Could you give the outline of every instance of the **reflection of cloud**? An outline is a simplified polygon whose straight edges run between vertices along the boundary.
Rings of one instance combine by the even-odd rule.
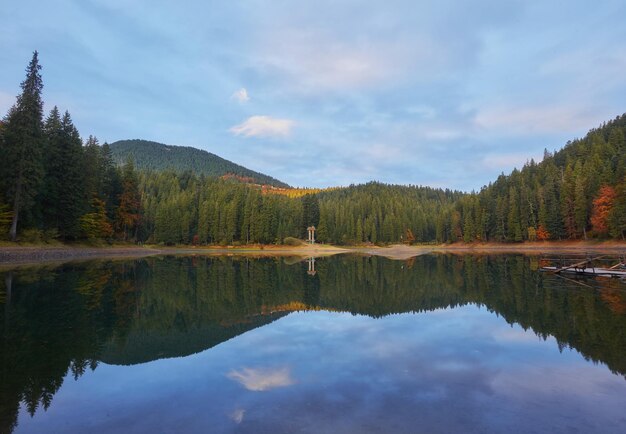
[[[234,135],[248,137],[285,137],[289,135],[293,126],[294,122],[288,119],[280,119],[267,116],[251,116],[244,122],[231,128],[230,130]]]
[[[526,331],[522,329],[515,327],[516,328],[511,327],[510,329],[499,329],[495,332],[493,334],[494,339],[499,342],[511,343],[516,342],[516,343],[525,342],[534,343],[538,341],[539,337],[534,333],[530,331]]]
[[[232,414],[231,412],[230,417],[235,423],[240,424],[243,420],[245,413],[245,409],[236,409]]]
[[[244,368],[240,370],[232,370],[226,375],[231,379],[241,383],[247,389],[253,391],[264,391],[279,387],[289,386],[294,384],[289,368],[285,367],[281,368]]]
[[[250,98],[246,89],[242,88],[233,93],[233,94],[231,98],[236,100],[241,103],[245,103],[249,101],[251,99]]]

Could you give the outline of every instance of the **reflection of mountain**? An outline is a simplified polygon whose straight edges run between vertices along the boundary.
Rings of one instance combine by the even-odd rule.
[[[201,352],[253,329],[266,325],[286,315],[286,312],[263,316],[258,316],[248,322],[224,326],[217,324],[208,324],[200,327],[187,330],[172,329],[166,332],[149,330],[132,330],[120,341],[112,340],[106,343],[99,358],[103,363],[121,365],[129,365],[143,363],[158,359],[174,357],[182,357]]]
[[[199,352],[260,326],[268,324],[294,310],[317,309],[337,310],[378,317],[394,313],[426,311],[472,303],[478,304],[545,337],[554,336],[561,346],[571,346],[588,358],[605,364],[614,372],[626,375],[626,292],[613,286],[622,284],[608,281],[596,292],[576,285],[565,287],[562,280],[537,273],[530,259],[520,256],[438,256],[420,256],[406,262],[358,256],[343,256],[317,260],[317,275],[308,276],[306,263],[289,265],[276,258],[155,257],[129,262],[96,262],[45,270],[5,273],[0,279],[11,283],[11,291],[4,294],[4,305],[0,304],[0,335],[2,339],[0,362],[0,432],[10,432],[16,420],[20,401],[33,413],[40,406],[47,407],[61,385],[69,368],[76,378],[99,362],[122,365],[141,363],[161,358],[183,356]]]

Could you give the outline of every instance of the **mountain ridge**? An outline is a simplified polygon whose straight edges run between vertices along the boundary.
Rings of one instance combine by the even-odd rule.
[[[215,176],[219,177],[231,175],[241,178],[248,178],[261,185],[270,185],[276,187],[289,188],[289,185],[271,176],[252,170],[205,150],[189,146],[169,145],[158,142],[140,139],[117,140],[109,145],[115,162],[121,165],[131,156],[134,160],[135,166],[139,169],[158,170],[170,170],[179,173],[189,170],[199,175]]]

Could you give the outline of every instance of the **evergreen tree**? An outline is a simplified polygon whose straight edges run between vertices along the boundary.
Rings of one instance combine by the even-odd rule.
[[[43,172],[42,163],[42,150],[44,145],[43,128],[43,103],[41,94],[43,87],[37,50],[35,51],[26,70],[26,78],[21,84],[22,93],[17,97],[17,102],[10,110],[4,121],[5,125],[1,150],[2,158],[0,170],[6,197],[12,204],[12,221],[10,229],[10,238],[15,241],[17,234],[17,228],[21,212],[29,209],[33,205],[33,200],[37,194]]]
[[[609,215],[609,223],[610,227],[609,232],[612,237],[617,238],[626,239],[626,174],[615,189],[615,199],[613,203],[613,206]]]
[[[99,171],[102,177],[100,189],[102,193],[101,197],[105,202],[106,213],[110,221],[114,221],[119,205],[119,200],[122,193],[122,182],[120,173],[115,164],[110,147],[106,142],[101,146],[100,159],[100,167]]]
[[[56,105],[50,112],[44,124],[45,145],[44,176],[43,185],[39,193],[37,201],[41,210],[43,225],[46,229],[54,229],[58,228],[58,222],[61,211],[60,199],[62,192],[59,178],[62,176],[63,169],[63,162],[61,154],[63,137],[63,133],[60,113]]]
[[[306,235],[306,228],[310,226],[318,226],[320,218],[320,208],[319,201],[317,196],[313,194],[308,194],[303,196],[301,200],[302,202],[303,214],[302,233]]]
[[[577,234],[582,234],[584,239],[587,240],[587,235],[586,231],[588,219],[589,207],[587,195],[587,188],[588,184],[587,180],[582,172],[582,164],[579,160],[576,165],[575,172],[574,197],[574,214]]]
[[[55,107],[48,118],[46,124],[46,134],[50,155],[47,159],[46,187],[50,192],[50,196],[47,200],[49,208],[44,209],[44,220],[48,225],[56,228],[63,239],[75,239],[79,237],[81,231],[79,219],[85,213],[87,196],[85,192],[85,177],[82,143],[77,130],[73,124],[70,115],[66,111],[59,124],[58,111]]]

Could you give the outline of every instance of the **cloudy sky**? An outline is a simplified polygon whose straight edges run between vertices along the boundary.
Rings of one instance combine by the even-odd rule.
[[[545,147],[551,150],[626,111],[626,4],[623,0],[590,2],[586,0],[444,0],[432,1],[408,0],[324,0],[156,1],[88,0],[42,1],[22,0],[4,3],[0,11],[0,111],[3,115],[13,102],[33,50],[39,50],[44,77],[46,110],[55,104],[70,111],[82,135],[95,134],[101,142],[135,138],[199,147],[297,186],[330,186],[378,180],[391,183],[417,184],[474,190],[532,157],[540,158]]]

